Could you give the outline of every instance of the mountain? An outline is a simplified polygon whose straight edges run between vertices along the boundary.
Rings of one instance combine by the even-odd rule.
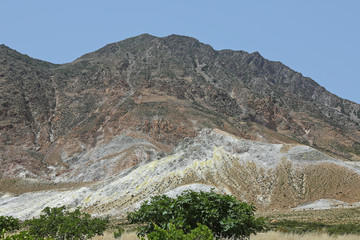
[[[86,181],[98,180],[145,160],[160,152],[167,153],[186,137],[195,137],[201,128],[218,128],[244,138],[272,143],[303,143],[339,158],[354,161],[360,160],[360,105],[333,95],[313,81],[292,70],[279,62],[268,61],[259,54],[227,50],[217,51],[193,38],[175,35],[160,38],[145,34],[108,45],[94,52],[85,55],[71,63],[57,65],[33,59],[1,45],[0,50],[0,79],[2,96],[0,100],[1,164],[0,177],[33,177],[45,179],[75,180]],[[107,159],[107,166],[103,166],[104,170],[81,178],[74,177],[86,167],[92,169],[102,159]],[[111,146],[116,139],[125,139],[130,142],[125,147]]]
[[[66,64],[54,64],[34,59],[13,50],[4,45],[0,45],[0,180],[0,191],[4,194],[1,201],[11,202],[8,194],[26,196],[32,192],[51,195],[49,191],[55,194],[59,188],[78,192],[96,191],[131,174],[142,176],[137,169],[159,161],[179,167],[208,159],[215,149],[203,154],[201,148],[225,149],[223,166],[203,169],[206,173],[194,173],[201,181],[191,177],[171,179],[166,172],[171,167],[162,169],[169,180],[177,183],[160,188],[162,192],[193,183],[209,184],[230,193],[256,202],[265,208],[275,208],[288,207],[322,198],[335,198],[347,202],[359,201],[358,164],[360,160],[360,105],[338,97],[328,91],[309,78],[304,77],[281,63],[264,59],[258,52],[252,53],[228,50],[217,51],[193,38],[175,35],[160,38],[146,34],[108,45]],[[247,144],[249,155],[237,153],[218,143],[212,146],[203,134],[213,128],[225,139],[228,133],[236,139],[240,148]],[[189,160],[184,162],[170,157],[186,144]],[[328,186],[318,193],[308,193],[301,186],[305,185]],[[237,175],[244,174],[258,183],[254,189]],[[288,183],[284,192],[271,183],[280,179]],[[295,157],[281,151],[304,151],[301,156]],[[246,155],[247,168],[235,162]],[[337,185],[328,185],[329,177],[336,178]],[[144,193],[130,201],[139,200],[148,196]],[[86,205],[81,196],[79,202],[90,209],[94,206]],[[237,166],[234,173],[229,166]],[[301,165],[302,171],[295,170]],[[121,191],[131,191],[124,187]],[[115,206],[126,206],[120,203]]]

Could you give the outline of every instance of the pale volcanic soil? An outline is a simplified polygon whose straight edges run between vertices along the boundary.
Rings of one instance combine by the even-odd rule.
[[[322,199],[336,199],[335,203],[347,206],[355,206],[360,200],[360,171],[358,166],[349,164],[320,152],[308,146],[292,144],[273,144],[258,142],[242,139],[218,130],[206,129],[201,131],[197,137],[185,140],[165,156],[144,161],[102,181],[90,183],[85,185],[59,185],[60,189],[54,188],[50,185],[39,184],[36,192],[24,191],[4,193],[0,198],[0,215],[10,215],[23,219],[38,216],[45,207],[67,206],[71,209],[79,207],[95,215],[110,216],[114,218],[121,218],[134,209],[143,201],[153,196],[166,193],[175,195],[185,189],[206,190],[213,188],[222,193],[231,194],[241,200],[252,202],[256,205],[259,211],[289,210]],[[322,204],[325,200],[315,203]]]

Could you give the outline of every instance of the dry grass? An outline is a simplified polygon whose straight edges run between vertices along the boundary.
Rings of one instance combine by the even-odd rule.
[[[271,231],[264,233],[260,233],[255,236],[251,236],[251,240],[359,240],[360,236],[358,235],[352,235],[332,236],[329,235],[324,233],[307,233],[303,235],[293,234],[292,234]]]
[[[120,237],[122,238],[114,238],[114,231],[108,230],[106,230],[103,236],[97,236],[91,239],[94,240],[128,240],[139,240],[139,239],[136,234],[136,232],[132,231],[127,231]]]
[[[360,222],[360,208],[359,207],[355,208],[344,208],[321,210],[295,211],[290,211],[268,212],[259,212],[256,214],[258,218],[261,216],[270,219],[276,219],[277,221],[284,220],[292,220],[302,222],[314,222],[328,224],[333,225],[341,223],[345,224],[346,223],[354,223],[356,224]]]
[[[126,233],[122,236],[120,240],[137,240],[139,239],[136,234],[135,232],[130,232]]]

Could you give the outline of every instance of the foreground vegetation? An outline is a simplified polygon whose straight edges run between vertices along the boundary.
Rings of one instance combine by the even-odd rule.
[[[248,239],[251,234],[255,234],[259,231],[264,230],[265,222],[263,218],[255,218],[255,207],[251,204],[238,201],[234,196],[218,194],[214,192],[205,192],[185,191],[176,198],[171,198],[165,195],[153,197],[150,202],[146,201],[141,205],[140,209],[129,214],[128,219],[129,223],[142,223],[146,225],[140,227],[138,232],[141,237],[145,235],[152,236],[153,231],[161,232],[159,228],[169,232],[176,228],[186,234],[190,233],[196,229],[201,230],[199,239],[213,239],[211,238],[204,238],[205,235],[209,237],[208,230],[217,238],[225,238]],[[164,238],[161,237],[152,239],[176,239],[174,238]],[[175,238],[178,239],[188,239],[186,238]]]
[[[149,240],[190,240],[194,239],[203,240],[211,240],[215,238],[225,238],[248,239],[251,234],[255,234],[259,231],[264,230],[265,222],[263,218],[254,218],[255,207],[251,204],[238,201],[234,196],[218,194],[214,192],[205,192],[185,191],[176,198],[171,198],[164,195],[154,197],[149,201],[143,202],[139,210],[129,213],[127,218],[130,224],[138,224],[142,225],[137,229],[137,235],[143,240],[145,235]],[[108,219],[93,218],[88,214],[81,213],[80,208],[72,212],[67,211],[65,207],[55,208],[47,208],[43,209],[44,214],[37,218],[25,221],[22,226],[27,228],[27,232],[23,232],[6,237],[4,235],[5,231],[12,231],[19,228],[13,218],[5,218],[1,239],[88,239],[101,234],[106,230],[108,223]],[[121,237],[123,229],[119,228],[114,233],[114,237]]]
[[[314,239],[325,240],[332,239],[345,240],[360,239],[360,225],[358,220],[360,209],[344,209],[320,211],[311,211],[259,214],[264,217],[255,217],[255,209],[253,205],[238,201],[232,196],[218,194],[214,192],[201,192],[187,191],[175,198],[170,198],[164,195],[155,197],[149,201],[145,201],[138,210],[128,214],[127,222],[117,223],[113,221],[110,227],[108,218],[94,218],[78,209],[71,212],[64,207],[54,208],[45,208],[41,217],[21,222],[17,218],[0,216],[0,239],[13,240],[91,239],[121,239],[134,240],[138,239],[159,240],[184,240],[243,239],[261,240],[265,239],[306,240]],[[106,238],[101,236],[106,229]]]
[[[64,207],[52,208],[47,207],[43,210],[43,214],[38,218],[34,218],[26,221],[20,227],[19,220],[12,217],[0,217],[0,239],[13,240],[36,240],[51,239],[58,240],[62,239],[80,240],[92,238],[96,235],[102,235],[107,228],[109,221],[108,219],[96,218],[92,218],[90,214],[82,213],[79,208],[72,212],[69,211]],[[6,233],[20,229],[21,227],[27,230],[25,231],[17,232],[13,234]]]
[[[318,232],[309,232],[301,234],[290,233],[286,233],[277,231],[268,231],[262,232],[250,236],[250,240],[359,240],[360,236],[355,234],[334,235],[330,235],[326,233]],[[129,229],[123,233],[122,237],[118,238],[114,237],[112,232],[110,231],[105,232],[103,236],[96,237],[94,240],[139,240],[138,236],[136,235],[136,231]]]

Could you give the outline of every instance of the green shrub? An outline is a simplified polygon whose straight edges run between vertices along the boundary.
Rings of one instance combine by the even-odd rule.
[[[207,226],[198,223],[198,227],[190,231],[191,232],[187,234],[186,235],[182,229],[177,229],[174,225],[170,223],[167,228],[166,230],[160,228],[159,226],[155,225],[154,227],[154,231],[148,234],[147,235],[148,240],[195,240],[193,239],[200,240],[212,240],[215,238],[214,237],[211,231]],[[141,239],[144,240],[143,236]]]
[[[4,228],[0,233],[0,240],[53,240],[50,238],[45,238],[47,239],[35,237],[30,235],[27,231],[22,231],[16,234],[10,235],[5,237],[5,234],[6,232]]]
[[[18,230],[20,227],[19,221],[18,219],[11,216],[0,216],[0,232],[3,229],[5,229],[5,231],[9,231]]]
[[[117,231],[114,232],[114,237],[116,238],[120,238],[125,231],[125,229],[121,227],[120,226],[117,230]]]
[[[247,238],[252,234],[264,229],[264,218],[258,218],[256,219],[254,215],[255,209],[254,205],[238,201],[235,197],[228,195],[223,195],[212,192],[202,192],[186,191],[174,199],[165,195],[153,197],[150,202],[146,201],[141,205],[140,209],[128,214],[128,221],[131,223],[145,223],[147,224],[139,229],[138,234],[142,236],[153,231],[156,225],[162,229],[167,229],[169,222],[177,227],[176,228],[181,229],[186,233],[190,233],[193,229],[197,228],[199,223],[208,227],[216,237],[234,238]]]
[[[40,238],[68,239],[88,239],[96,235],[102,235],[106,229],[108,224],[108,219],[95,218],[91,218],[91,214],[81,213],[79,208],[72,212],[67,211],[64,206],[57,208],[51,208],[47,207],[42,212],[46,214],[41,215],[38,219],[27,220],[25,223],[29,228],[29,234],[35,237]]]

